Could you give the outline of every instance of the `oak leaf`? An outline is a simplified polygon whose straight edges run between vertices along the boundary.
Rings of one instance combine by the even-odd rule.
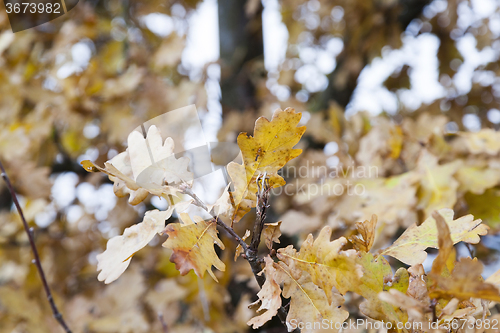
[[[237,259],[244,251],[243,246],[242,248],[241,244],[237,244],[235,251],[234,260],[235,262]],[[247,229],[242,239],[244,242],[250,235],[250,230]]]
[[[426,150],[424,150],[418,160],[417,170],[421,176],[420,187],[418,194],[419,200],[418,207],[424,210],[426,218],[430,216],[434,210],[444,208],[451,208],[455,205],[457,198],[457,191],[459,183],[453,176],[462,165],[462,161],[458,160],[442,165],[438,163],[438,158],[430,153]]]
[[[216,222],[212,220],[208,222],[197,216],[194,217],[195,221],[194,223],[187,213],[181,213],[180,216],[181,223],[172,223],[167,225],[165,232],[169,236],[162,246],[174,250],[169,260],[175,264],[176,268],[183,275],[187,274],[192,268],[198,277],[202,278],[207,270],[215,281],[218,281],[211,268],[212,265],[221,271],[225,271],[225,264],[220,260],[215,251],[214,247],[214,243],[218,245],[221,249],[225,249],[224,245],[217,235]]]
[[[432,216],[436,222],[436,226],[438,231],[438,246],[439,250],[438,255],[433,262],[430,274],[432,276],[440,276],[443,271],[446,267],[450,272],[453,268],[456,255],[455,250],[453,246],[454,244],[451,238],[450,230],[444,218],[436,210],[432,215]],[[451,258],[451,265],[447,265],[450,261]]]
[[[440,298],[449,299],[456,298],[460,300],[467,300],[471,298],[477,298],[500,302],[500,291],[492,284],[484,281],[481,276],[483,269],[483,265],[475,258],[461,258],[461,260],[455,264],[455,266],[449,277],[439,276],[434,275],[430,276],[433,280],[434,285],[430,289],[429,296],[432,298]]]
[[[99,171],[107,174],[110,180],[114,182],[113,190],[116,196],[123,197],[130,193],[129,204],[136,205],[143,201],[148,195],[148,191],[142,188],[134,181],[128,153],[126,152],[122,152],[107,162],[105,162],[104,169],[88,160],[81,161],[81,164],[86,171],[91,172],[97,172]]]
[[[265,282],[257,295],[259,299],[251,305],[261,303],[261,305],[257,311],[267,310],[265,312],[251,319],[247,324],[255,329],[260,327],[270,320],[276,315],[282,303],[281,298],[281,294],[280,281],[276,280],[277,276],[273,261],[269,255],[264,258],[265,264],[263,271],[259,275],[264,273],[266,277]]]
[[[349,241],[353,244],[354,248],[359,251],[369,252],[373,244],[375,237],[375,229],[377,222],[377,216],[373,214],[369,222],[367,219],[363,222],[356,222],[356,228],[359,234],[349,237]]]
[[[395,289],[405,293],[408,287],[408,281],[407,274],[399,269],[393,277],[391,266],[383,256],[375,256],[368,252],[358,252],[354,250],[348,250],[333,258],[332,265],[338,270],[337,277],[338,283],[343,290],[352,291],[365,298],[367,300],[360,304],[360,309],[362,313],[371,318],[377,320],[389,321],[395,324],[399,322],[407,322],[407,315],[395,306],[383,301],[379,298],[379,292]]]
[[[500,133],[492,129],[482,129],[481,131],[475,132],[468,132],[460,133],[460,136],[465,139],[465,143],[469,151],[473,154],[478,154],[483,153],[494,156],[497,155],[500,150]]]
[[[143,221],[128,228],[124,231],[123,235],[113,237],[108,241],[106,250],[97,256],[99,274],[97,280],[103,281],[107,284],[116,280],[126,270],[130,263],[133,255],[148,244],[156,234],[160,233],[165,227],[165,220],[169,218],[173,212],[174,206],[171,206],[168,210],[162,211],[154,210],[146,212]]]
[[[137,204],[146,198],[149,193],[160,196],[178,193],[180,184],[190,184],[193,178],[193,174],[188,169],[189,160],[186,156],[176,159],[174,153],[174,141],[168,137],[163,143],[160,131],[154,125],[149,128],[146,138],[137,131],[133,131],[128,137],[128,147],[126,151],[119,154],[109,161],[105,162],[104,169],[87,160],[81,162],[82,166],[89,172],[101,171],[107,174],[114,183],[114,193],[120,197],[130,193],[129,203]]]
[[[324,291],[311,281],[311,278],[308,273],[292,267],[288,266],[282,261],[274,265],[278,273],[276,280],[284,282],[282,294],[285,298],[290,298],[290,305],[286,321],[289,333],[293,330],[292,322],[302,323],[306,326],[300,331],[306,333],[318,331],[317,330],[317,323],[321,323],[325,320],[329,322],[331,329],[328,331],[337,332],[339,327],[348,317],[348,312],[341,308],[344,298],[337,293],[330,303]],[[315,322],[316,327],[311,327]]]
[[[298,156],[303,151],[292,148],[298,143],[306,128],[297,126],[301,118],[301,114],[290,108],[283,111],[279,109],[275,111],[271,120],[261,117],[256,121],[253,137],[245,133],[240,133],[237,139],[238,145],[242,151],[243,165],[232,162],[226,167],[234,185],[234,190],[231,195],[234,206],[234,210],[232,214],[232,221],[237,222],[256,205],[256,193],[258,189],[256,181],[259,175],[266,173],[270,187],[278,187],[285,184],[284,179],[278,174],[278,170],[282,168],[288,161]]]
[[[262,233],[262,237],[268,249],[272,249],[273,245],[273,243],[275,243],[279,244],[280,242],[279,238],[281,234],[280,228],[282,221],[277,222],[273,223],[268,223],[264,224],[264,227]]]
[[[330,304],[333,300],[333,295],[332,288],[336,287],[339,292],[345,293],[348,289],[337,283],[338,275],[342,273],[332,263],[332,259],[337,256],[342,248],[348,241],[343,237],[333,241],[330,241],[332,231],[331,227],[327,226],[322,229],[315,240],[310,233],[302,245],[300,251],[295,250],[292,245],[278,250],[277,257],[291,267],[295,267],[309,273],[311,277],[312,282],[320,287],[324,290],[327,299]]]
[[[438,240],[436,223],[434,217],[429,217],[418,227],[415,223],[411,226],[389,247],[380,253],[383,255],[389,255],[409,265],[414,265],[423,262],[428,254],[424,250],[429,247],[438,248]],[[479,243],[480,237],[487,234],[489,227],[481,223],[481,219],[475,220],[473,216],[469,215],[453,220],[454,213],[452,209],[442,209],[438,211],[445,220],[450,230],[451,238],[455,244],[461,241],[473,244]]]

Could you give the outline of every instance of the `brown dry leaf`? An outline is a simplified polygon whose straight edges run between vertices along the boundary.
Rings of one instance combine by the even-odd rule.
[[[262,238],[263,238],[268,249],[272,249],[273,245],[273,242],[278,244],[280,243],[279,238],[281,234],[280,228],[282,221],[278,221],[280,222],[270,223],[266,223],[262,232]]]
[[[481,274],[483,270],[483,265],[475,258],[462,258],[456,265],[449,277],[437,276],[433,275],[428,277],[432,278],[433,283],[430,288],[429,294],[431,298],[440,298],[449,299],[456,298],[460,300],[467,300],[471,298],[477,298],[499,302],[500,300],[500,292],[494,285],[486,282],[482,279]]]
[[[183,223],[172,223],[167,225],[165,232],[169,237],[162,246],[173,250],[170,260],[175,263],[176,269],[183,275],[187,274],[192,268],[201,279],[207,270],[214,280],[218,281],[211,269],[212,265],[221,271],[225,271],[225,265],[218,257],[214,248],[214,243],[218,245],[221,249],[225,249],[224,245],[217,235],[216,221],[205,222],[201,217],[194,217],[196,223],[185,213],[181,213],[180,218]]]
[[[426,275],[423,266],[420,264],[416,264],[418,265],[411,266],[408,270],[409,275],[408,288],[406,292],[407,295],[415,299],[428,306],[430,305],[430,299],[428,295],[428,292],[426,280]]]
[[[415,265],[423,262],[428,254],[424,250],[429,247],[438,248],[438,241],[436,223],[433,217],[429,217],[418,227],[415,223],[410,227],[388,248],[380,253],[384,255],[389,255],[409,265]],[[442,209],[438,211],[445,220],[449,228],[454,245],[461,241],[473,244],[480,242],[480,235],[483,236],[487,234],[489,227],[481,223],[481,219],[475,220],[473,216],[469,215],[453,220],[454,213],[452,209]]]
[[[254,329],[259,328],[277,314],[278,310],[281,306],[281,289],[279,283],[281,282],[276,280],[277,276],[273,261],[270,256],[264,257],[265,265],[264,269],[259,275],[264,273],[266,277],[266,281],[257,295],[260,298],[250,306],[260,303],[261,304],[257,311],[260,312],[263,310],[267,310],[265,312],[251,319],[247,324]]]
[[[436,222],[438,233],[438,246],[439,250],[438,255],[433,262],[432,267],[430,274],[432,276],[440,276],[446,267],[450,272],[453,266],[447,265],[451,257],[451,265],[454,265],[454,263],[456,256],[453,242],[451,238],[449,226],[439,212],[435,211],[432,216]]]
[[[244,251],[242,246],[239,244],[238,244],[235,250],[234,261],[238,260],[237,259],[243,252]],[[250,230],[247,229],[242,239],[244,242],[250,235]]]
[[[233,221],[237,222],[256,205],[256,199],[257,185],[256,180],[258,176],[265,173],[268,179],[270,187],[278,187],[285,184],[284,179],[278,174],[278,170],[282,168],[288,161],[298,156],[303,151],[293,148],[299,141],[305,130],[305,126],[297,127],[302,115],[290,108],[283,111],[279,109],[274,112],[271,122],[262,116],[256,121],[253,137],[245,133],[239,134],[237,141],[242,153],[243,165],[232,162],[227,166],[227,170],[233,182],[235,190],[231,194],[234,206]]]
[[[374,242],[375,236],[375,230],[377,222],[377,216],[373,214],[370,221],[366,220],[363,222],[356,222],[356,228],[359,234],[349,237],[349,241],[353,244],[354,248],[359,251],[369,252]]]

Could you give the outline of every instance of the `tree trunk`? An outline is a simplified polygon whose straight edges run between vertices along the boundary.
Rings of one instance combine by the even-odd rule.
[[[251,2],[243,0],[218,0],[221,74],[221,89],[222,97],[221,102],[224,114],[231,110],[243,111],[250,109],[256,109],[258,105],[255,95],[256,89],[252,78],[257,75],[266,75],[263,66],[262,6],[260,2]],[[256,6],[253,10],[249,9],[252,4]]]

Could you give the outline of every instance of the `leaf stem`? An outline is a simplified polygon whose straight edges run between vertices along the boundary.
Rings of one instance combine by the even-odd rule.
[[[29,241],[34,257],[34,262],[36,266],[42,282],[45,292],[53,313],[54,318],[57,320],[66,333],[71,333],[71,331],[64,320],[62,315],[59,311],[55,303],[49,286],[44,272],[42,267],[39,255],[34,239],[33,235],[34,229],[29,227],[24,215],[16,194],[8,176],[3,165],[0,160],[0,165],[1,175],[5,182],[7,186],[12,197],[12,199],[15,205],[23,223],[24,228],[28,236]]]
[[[236,233],[233,228],[232,228],[226,224],[216,216],[210,211],[209,211],[207,207],[192,190],[189,186],[184,186],[182,189],[182,193],[189,195],[190,197],[194,199],[194,204],[199,207],[203,209],[209,213],[220,227],[221,227],[233,237],[242,247],[246,253],[248,246],[244,240],[238,235]]]

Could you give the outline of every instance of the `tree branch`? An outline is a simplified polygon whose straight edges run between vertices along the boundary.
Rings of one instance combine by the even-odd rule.
[[[12,199],[15,205],[23,223],[24,228],[28,236],[29,241],[34,257],[34,262],[36,266],[42,282],[45,292],[53,313],[54,317],[59,323],[66,333],[71,333],[71,331],[64,320],[62,315],[59,311],[55,303],[50,289],[44,272],[41,263],[38,251],[34,240],[33,233],[33,228],[29,228],[28,224],[24,216],[22,209],[20,205],[13,187],[7,175],[3,165],[0,160],[0,165],[1,175],[5,182],[7,186],[12,197]]]
[[[258,256],[257,251],[260,241],[268,206],[269,193],[270,189],[267,185],[265,175],[264,177],[258,194],[257,205],[257,217],[252,237],[252,241],[250,246],[229,226],[208,210],[207,206],[199,198],[192,190],[190,187],[186,186],[182,188],[182,193],[189,195],[190,197],[194,199],[194,204],[208,212],[213,217],[217,224],[221,227],[237,241],[243,248],[245,256],[251,267],[254,276],[260,288],[264,285],[266,279],[264,274],[262,271],[261,261]],[[278,311],[278,316],[282,324],[286,326],[286,319],[288,312],[286,308],[282,306]]]

